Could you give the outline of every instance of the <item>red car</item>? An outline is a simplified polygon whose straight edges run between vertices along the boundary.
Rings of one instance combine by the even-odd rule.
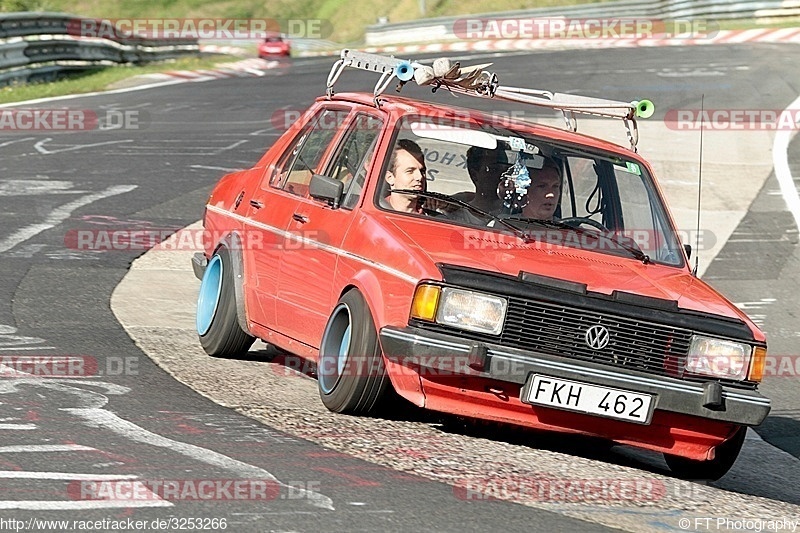
[[[429,66],[345,51],[328,78],[328,94],[318,99],[251,169],[225,175],[211,192],[204,218],[208,248],[192,260],[196,275],[202,279],[197,314],[199,340],[209,355],[228,356],[246,352],[256,337],[316,363],[321,399],[329,409],[346,414],[377,413],[390,387],[409,402],[436,411],[554,431],[585,434],[663,453],[674,474],[687,477],[720,478],[738,456],[747,427],[762,423],[771,405],[758,391],[766,355],[765,336],[744,313],[692,273],[689,247],[682,245],[649,163],[635,152],[635,117],[652,113],[649,101],[626,103],[502,87],[491,72],[439,63]],[[634,150],[580,134],[476,111],[381,94],[392,77],[475,96],[500,98],[562,109],[569,118],[579,111],[626,119]],[[332,87],[345,65],[376,71],[382,76],[373,93],[333,94]]]
[[[275,33],[267,36],[258,46],[258,54],[259,58],[266,58],[276,56],[289,56],[291,49],[289,41],[285,39],[282,35]]]

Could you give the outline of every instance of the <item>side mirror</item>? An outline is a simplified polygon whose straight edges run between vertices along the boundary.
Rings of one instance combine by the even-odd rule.
[[[687,244],[684,244],[684,248],[686,252],[688,258],[691,259],[692,249],[691,245]]]
[[[337,209],[341,203],[343,195],[344,185],[341,181],[328,176],[317,174],[313,174],[309,186],[309,193],[312,198],[319,200],[323,200],[328,202],[332,208]]]

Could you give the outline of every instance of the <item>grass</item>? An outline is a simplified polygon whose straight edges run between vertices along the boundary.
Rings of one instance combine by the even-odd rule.
[[[230,58],[224,56],[182,58],[174,61],[142,66],[116,66],[92,69],[59,81],[21,85],[14,85],[0,88],[0,103],[8,103],[24,101],[40,98],[100,91],[104,90],[114,83],[136,75],[175,70],[190,70],[211,68],[223,61],[230,61]]]
[[[779,28],[796,27],[800,26],[800,16],[796,17],[785,17],[778,19],[740,19],[719,21],[719,30],[725,30],[749,29],[760,28]]]
[[[185,18],[268,18],[283,22],[291,19],[302,20],[323,20],[330,32],[322,38],[342,43],[352,43],[362,40],[366,26],[375,24],[379,17],[386,17],[391,22],[405,22],[427,17],[454,16],[488,12],[499,12],[540,7],[594,3],[611,0],[499,0],[488,7],[484,0],[244,0],[0,0],[0,11],[12,11],[6,5],[22,6],[22,10],[42,10],[57,11],[81,16],[103,18],[160,18],[164,17]],[[425,10],[424,15],[421,8],[424,4]]]

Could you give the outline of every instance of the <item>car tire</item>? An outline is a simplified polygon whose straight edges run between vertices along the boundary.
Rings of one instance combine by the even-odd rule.
[[[229,357],[245,353],[256,339],[242,330],[238,322],[235,297],[233,269],[229,251],[222,246],[212,257],[207,265],[202,279],[197,303],[196,326],[201,345],[208,355],[219,357]]]
[[[326,325],[321,344],[317,371],[320,396],[324,405],[333,412],[357,415],[369,415],[376,414],[382,406],[382,400],[386,398],[390,386],[376,329],[370,310],[364,298],[358,290],[351,290],[341,297],[334,309]]]
[[[742,425],[733,436],[715,449],[715,459],[706,461],[698,461],[668,454],[664,454],[665,461],[674,475],[683,479],[716,481],[725,475],[734,464],[744,443],[747,427]]]

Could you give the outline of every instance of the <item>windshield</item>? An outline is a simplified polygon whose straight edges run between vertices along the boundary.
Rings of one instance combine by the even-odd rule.
[[[526,240],[552,246],[567,246],[676,266],[684,266],[681,245],[668,220],[665,209],[646,169],[633,159],[584,147],[553,143],[534,136],[524,128],[502,123],[486,123],[473,119],[460,123],[424,117],[406,117],[400,122],[394,145],[385,163],[383,181],[376,194],[376,202],[381,208],[431,218],[440,223],[462,225],[513,234]]]

